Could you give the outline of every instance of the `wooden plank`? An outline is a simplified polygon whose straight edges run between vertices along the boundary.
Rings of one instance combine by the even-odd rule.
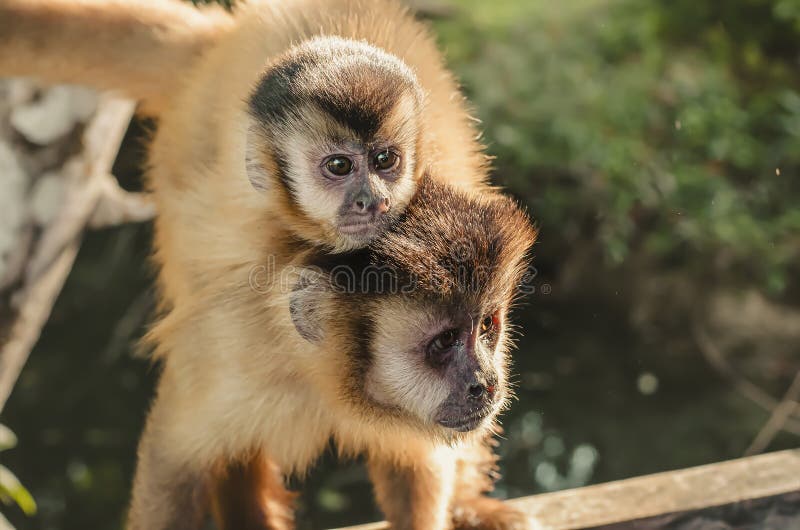
[[[516,499],[508,502],[522,509],[531,516],[535,530],[578,530],[676,512],[682,512],[778,495],[800,490],[800,449],[772,453],[681,470],[662,473],[569,490]],[[346,530],[386,530],[389,526],[384,522],[351,527]]]
[[[666,514],[647,518],[604,525],[586,530],[796,530],[800,529],[800,490],[775,496],[748,500],[695,510]]]

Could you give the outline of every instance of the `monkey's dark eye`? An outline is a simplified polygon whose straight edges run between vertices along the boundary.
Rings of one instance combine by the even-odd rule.
[[[499,322],[499,318],[496,312],[495,314],[488,315],[481,321],[480,332],[481,335],[487,335],[493,333],[497,329]]]
[[[451,329],[443,332],[436,336],[428,345],[428,353],[434,361],[439,360],[438,358],[450,351],[458,339],[459,333],[459,329]]]
[[[388,150],[379,153],[375,156],[374,160],[374,164],[377,169],[383,171],[389,170],[395,167],[399,161],[399,157],[393,152]]]
[[[336,156],[331,158],[326,162],[325,166],[328,171],[334,175],[339,176],[344,176],[350,173],[353,168],[353,163],[350,158],[342,156]]]

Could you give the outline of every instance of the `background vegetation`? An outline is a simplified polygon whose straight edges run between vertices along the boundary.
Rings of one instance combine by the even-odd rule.
[[[731,0],[724,2],[688,0],[569,0],[565,2],[456,0],[428,7],[434,29],[480,118],[495,162],[496,180],[527,204],[542,229],[536,252],[537,291],[516,316],[525,333],[516,356],[519,401],[505,417],[506,435],[500,446],[505,471],[497,495],[516,496],[738,457],[744,452],[797,446],[796,434],[766,432],[766,443],[752,443],[770,414],[741,381],[743,377],[779,400],[800,368],[800,53],[800,0]],[[68,284],[1,420],[20,438],[19,446],[0,455],[32,493],[40,509],[32,519],[11,508],[7,516],[20,529],[120,528],[129,489],[136,443],[156,375],[146,362],[131,355],[152,307],[151,274],[146,264],[150,228],[131,226],[89,235]],[[301,528],[322,528],[377,519],[362,465],[326,457],[305,483],[301,505]],[[116,169],[125,185],[136,186],[140,136],[134,128]]]

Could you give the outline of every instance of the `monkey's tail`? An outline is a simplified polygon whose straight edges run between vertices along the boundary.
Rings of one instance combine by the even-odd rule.
[[[168,104],[171,96],[199,56],[232,26],[232,16],[220,8],[197,9],[187,2],[176,0],[0,0],[0,77],[32,77],[51,82],[76,83],[101,89],[118,91],[131,98],[143,101],[147,110],[157,112]]]

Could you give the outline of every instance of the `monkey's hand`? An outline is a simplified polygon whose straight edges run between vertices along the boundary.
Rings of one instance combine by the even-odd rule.
[[[533,529],[532,518],[516,508],[497,499],[480,496],[472,499],[461,501],[454,505],[452,511],[454,530],[529,530]]]

